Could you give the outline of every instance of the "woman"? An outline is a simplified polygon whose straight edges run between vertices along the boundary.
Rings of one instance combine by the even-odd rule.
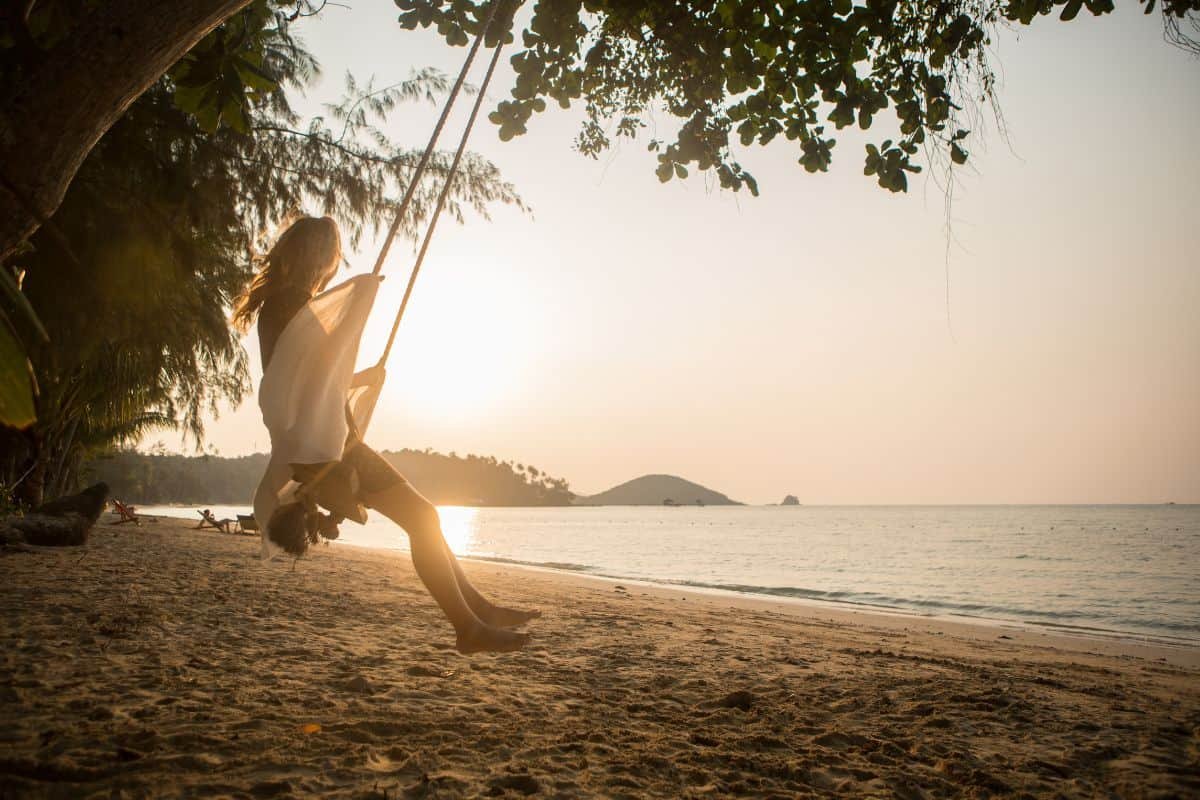
[[[418,492],[382,456],[352,437],[346,444],[341,460],[317,486],[307,486],[316,502],[345,517],[355,518],[354,508],[345,511],[347,493],[350,507],[361,505],[381,512],[408,532],[414,569],[457,631],[457,649],[463,653],[487,651],[499,652],[521,649],[529,636],[506,629],[539,616],[537,611],[522,611],[493,605],[472,586],[443,538],[437,509]],[[263,261],[263,266],[234,306],[233,323],[244,331],[257,319],[264,373],[289,322],[326,286],[337,271],[341,259],[340,236],[332,218],[300,218],[283,233]],[[354,386],[383,379],[375,369],[354,376]],[[292,472],[299,481],[311,481],[318,471],[306,464]],[[292,552],[298,552],[286,543],[287,533],[271,537]],[[273,449],[280,446],[272,432]],[[260,526],[268,526],[268,520],[259,520]],[[276,527],[287,529],[287,520]]]

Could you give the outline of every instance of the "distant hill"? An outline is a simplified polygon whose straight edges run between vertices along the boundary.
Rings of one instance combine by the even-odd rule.
[[[575,505],[595,506],[604,505],[627,505],[634,506],[657,505],[741,505],[725,495],[700,485],[672,475],[647,475],[632,480],[595,495],[575,497]]]

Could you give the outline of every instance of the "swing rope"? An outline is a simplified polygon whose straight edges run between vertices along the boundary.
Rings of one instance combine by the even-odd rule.
[[[401,320],[404,314],[433,235],[440,215],[443,209],[483,101],[486,90],[492,78],[503,47],[502,39],[495,48],[483,81],[480,86],[470,115],[447,176],[440,193],[424,238],[416,259],[403,297],[395,318],[385,347],[377,366],[384,366],[389,356],[395,340]],[[496,2],[493,7],[493,13],[500,3]]]
[[[437,201],[384,350],[376,366],[383,367],[389,356],[402,318],[409,300],[439,217],[444,206],[489,84],[493,76],[504,42],[503,35],[498,41],[483,81],[479,87],[474,105]],[[476,54],[496,18],[499,7],[506,0],[493,0],[487,19],[474,41],[427,146],[420,159],[398,209],[373,269],[372,275],[380,274],[389,249],[410,206],[417,186],[422,178],[451,109],[460,92]],[[328,462],[319,469],[298,493],[301,503],[311,503],[310,494],[339,462]],[[369,401],[361,426],[355,426],[350,419],[352,436],[360,441],[372,417],[378,396],[378,386]]]
[[[390,248],[402,222],[407,215],[417,187],[421,180],[452,108],[463,86],[466,77],[482,42],[490,29],[503,0],[494,0],[484,25],[475,38],[425,149],[421,156],[403,197],[395,218],[389,229],[371,274],[380,274]],[[487,84],[486,79],[478,94],[482,96]],[[446,182],[453,177],[453,166]],[[497,46],[497,52],[503,44],[502,39]],[[490,80],[491,74],[490,70],[487,76]],[[471,132],[468,125],[467,133]]]
[[[396,344],[396,334],[400,329],[400,323],[408,306],[408,301],[413,295],[413,289],[433,237],[433,232],[437,225],[448,198],[464,154],[467,150],[467,142],[479,116],[479,110],[484,102],[488,84],[492,84],[492,78],[504,47],[504,37],[500,35],[492,54],[492,60],[487,66],[487,71],[475,97],[475,101],[460,140],[442,186],[430,217],[430,223],[425,231],[425,239],[421,241],[421,247],[413,264],[413,270],[408,277],[408,284],[404,291],[404,295],[396,312],[396,317],[392,322],[388,340],[376,364],[377,370],[385,367],[391,352],[392,345]],[[427,167],[434,148],[456,99],[460,91],[481,44],[496,21],[497,12],[505,0],[493,0],[491,9],[484,24],[476,36],[448,99],[427,146],[406,189],[395,219],[380,250],[372,275],[378,275],[383,269],[384,260],[400,226],[407,214],[418,184]],[[362,407],[359,414],[354,414],[360,418],[357,426],[352,424],[354,438],[361,440],[371,422],[379,397],[379,393],[383,391],[382,383],[368,390],[362,400]],[[323,473],[318,475],[319,480]]]

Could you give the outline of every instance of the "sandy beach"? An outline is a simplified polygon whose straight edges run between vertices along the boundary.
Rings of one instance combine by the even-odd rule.
[[[1200,797],[1200,659],[1196,650],[683,592],[481,563],[467,564],[473,582],[499,601],[544,609],[530,648],[515,655],[462,657],[453,650],[453,634],[402,555],[342,546],[321,547],[301,562],[258,560],[258,539],[193,530],[187,521],[164,520],[141,527],[98,525],[86,548],[1,553],[0,797],[458,797],[535,795],[549,797]]]

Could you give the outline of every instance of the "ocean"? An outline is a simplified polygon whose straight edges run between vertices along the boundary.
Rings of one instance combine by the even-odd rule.
[[[452,550],[464,557],[699,589],[864,607],[942,617],[984,620],[1200,646],[1200,505],[1095,506],[809,506],[512,508],[441,507],[442,525]],[[375,515],[365,526],[344,523],[340,541],[366,547],[407,550],[406,536],[387,520]],[[141,508],[144,513],[194,517],[193,506]],[[219,517],[249,512],[246,508],[211,506]]]

